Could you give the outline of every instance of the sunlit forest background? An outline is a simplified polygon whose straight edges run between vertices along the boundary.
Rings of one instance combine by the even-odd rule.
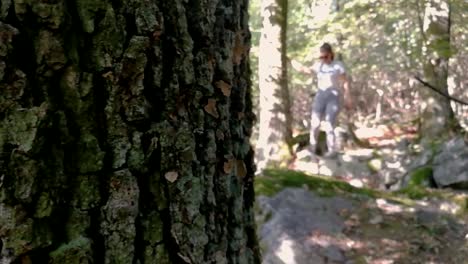
[[[359,263],[465,263],[468,246],[467,216],[468,162],[468,0],[252,0],[250,8],[250,26],[252,34],[251,60],[253,91],[257,120],[253,142],[256,152],[256,195],[264,216],[258,224],[262,243],[268,245],[263,258],[266,263],[343,263],[350,258]],[[319,61],[320,46],[326,42],[332,45],[336,58],[344,63],[351,84],[350,91],[351,107],[343,107],[339,115],[335,133],[340,150],[338,156],[332,159],[318,153],[324,151],[325,133],[319,135],[317,154],[309,150],[309,134],[312,100],[318,91],[316,76],[303,71]],[[446,224],[456,232],[433,231],[443,225],[441,218],[454,216],[461,225]],[[341,232],[327,228],[325,223],[336,226],[335,217],[349,210]],[[345,204],[362,195],[372,198],[358,201],[360,210],[347,208]],[[408,208],[400,207],[403,200],[382,202],[394,195],[400,199],[410,199]],[[455,248],[444,247],[444,244],[459,245]],[[431,223],[429,228],[423,223]]]
[[[250,10],[250,22],[252,33],[251,65],[253,72],[254,93],[258,111],[257,116],[261,118],[261,93],[262,65],[275,58],[275,50],[262,47],[262,36],[278,41],[276,52],[282,53],[283,59],[275,65],[281,69],[283,76],[288,81],[277,81],[278,85],[269,83],[270,90],[279,89],[283,92],[277,93],[278,111],[285,115],[285,121],[280,127],[282,138],[286,138],[286,142],[293,142],[295,137],[308,130],[310,114],[310,106],[316,87],[312,76],[297,71],[292,65],[311,66],[318,58],[318,48],[324,42],[329,42],[333,46],[338,59],[344,63],[351,80],[351,91],[353,98],[353,108],[348,111],[342,111],[339,118],[340,127],[346,130],[352,129],[356,133],[362,132],[383,134],[382,128],[396,127],[406,131],[405,136],[423,137],[425,112],[435,113],[429,109],[434,100],[444,100],[418,82],[414,77],[418,76],[461,100],[468,100],[466,69],[468,65],[468,39],[466,21],[468,21],[468,2],[463,0],[445,1],[436,1],[438,6],[433,6],[422,0],[385,0],[381,1],[359,0],[284,0],[278,1],[252,0]],[[457,125],[466,128],[468,117],[466,105],[450,102]],[[283,152],[282,156],[275,159],[281,161],[294,153],[294,147],[290,146],[290,153],[285,146],[274,153]],[[445,129],[428,136],[436,137],[449,131],[448,126],[442,125]],[[273,80],[276,73],[270,72],[270,76]],[[372,132],[367,128],[381,128]],[[437,125],[431,124],[432,129]],[[446,108],[441,112],[448,112]]]

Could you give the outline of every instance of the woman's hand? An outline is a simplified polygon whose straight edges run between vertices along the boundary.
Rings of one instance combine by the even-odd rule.
[[[301,73],[305,74],[309,74],[313,73],[309,66],[308,68],[299,62],[300,61],[295,60],[291,60],[289,57],[288,59],[293,69]]]

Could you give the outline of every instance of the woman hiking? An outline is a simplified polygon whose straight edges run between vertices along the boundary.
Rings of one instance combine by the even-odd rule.
[[[336,60],[331,45],[325,42],[320,48],[319,61],[313,64],[312,68],[306,69],[300,67],[302,72],[315,73],[317,80],[318,91],[313,100],[311,112],[310,133],[310,144],[309,149],[314,160],[315,157],[317,141],[321,120],[325,121],[323,127],[326,134],[327,151],[323,157],[330,158],[335,157],[338,151],[335,140],[335,126],[337,117],[340,110],[342,102],[341,98],[343,96],[346,109],[351,107],[351,102],[349,93],[350,85],[345,68],[341,62]]]
[[[322,118],[324,119],[324,128],[326,135],[327,151],[323,157],[331,158],[335,157],[337,152],[335,130],[336,119],[341,108],[341,97],[344,96],[344,103],[347,108],[351,107],[351,102],[349,94],[349,80],[346,74],[345,68],[341,62],[334,59],[334,54],[330,44],[324,43],[320,48],[320,52],[319,61],[313,64],[311,70],[316,74],[318,91],[313,99],[311,115],[310,130],[310,150],[312,155],[315,155],[318,134]]]

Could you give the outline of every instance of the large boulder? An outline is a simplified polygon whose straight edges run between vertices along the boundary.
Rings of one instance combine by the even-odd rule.
[[[433,165],[433,177],[438,187],[446,187],[448,186],[456,188],[468,189],[468,145],[462,137],[457,137],[443,144],[439,152],[435,157]]]
[[[437,183],[436,185],[433,178],[433,162],[435,154],[435,150],[430,147],[426,147],[415,157],[408,157],[413,160],[411,160],[410,164],[405,168],[406,172],[404,173],[402,178],[399,180],[398,189],[409,187],[419,187],[432,188],[437,187]]]
[[[328,236],[333,237],[342,232],[345,227],[344,219],[338,213],[344,210],[352,211],[356,208],[354,203],[346,199],[338,197],[321,197],[307,190],[298,188],[287,188],[282,191],[272,198],[260,196],[258,200],[259,205],[263,214],[263,223],[259,231],[259,236],[261,240],[261,244],[264,248],[263,259],[263,264],[293,264],[312,263],[316,264],[335,263],[346,263],[346,258],[343,251],[336,245],[325,245],[313,240],[314,234],[320,233],[323,236]]]

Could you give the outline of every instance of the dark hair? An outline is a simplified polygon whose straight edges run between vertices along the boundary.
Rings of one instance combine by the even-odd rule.
[[[323,43],[321,47],[320,46],[320,51],[325,52],[327,52],[331,54],[331,59],[334,60],[334,56],[335,56],[332,48],[330,44],[328,43]]]

